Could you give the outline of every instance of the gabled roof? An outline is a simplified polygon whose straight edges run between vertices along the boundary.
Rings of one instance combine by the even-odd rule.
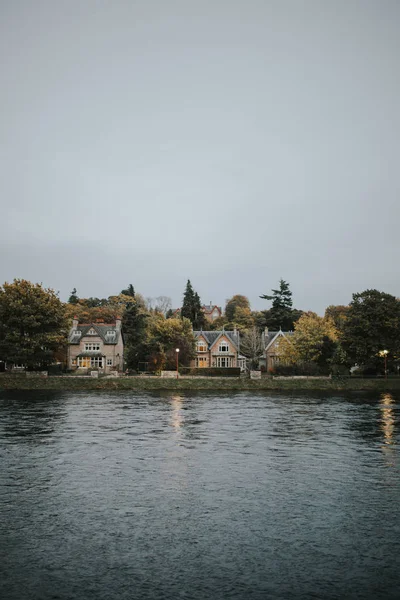
[[[213,312],[215,308],[216,310],[222,314],[222,308],[216,305],[215,305],[209,304],[211,305],[203,305],[202,308],[204,312],[208,314]]]
[[[232,343],[238,350],[239,340],[239,333],[234,331],[229,331],[222,330],[218,331],[195,331],[193,332],[196,338],[203,336],[209,346],[209,350],[218,340],[218,339],[225,335]]]
[[[293,331],[284,331],[281,330],[277,331],[268,331],[267,335],[263,332],[262,337],[263,346],[265,349],[266,352],[269,348],[277,338],[282,336],[288,338],[292,336],[293,335]]]
[[[71,329],[69,335],[69,343],[79,345],[81,340],[85,337],[89,339],[93,337],[92,335],[88,335],[89,330],[94,329],[96,333],[102,340],[104,344],[113,345],[117,344],[121,335],[121,329],[116,327],[116,324],[93,323],[91,324],[83,324]],[[113,332],[114,335],[107,335],[107,332]],[[80,333],[80,335],[76,334]]]

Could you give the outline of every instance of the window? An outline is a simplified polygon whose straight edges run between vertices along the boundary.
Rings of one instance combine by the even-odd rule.
[[[224,341],[220,343],[219,348],[219,352],[228,352],[229,350],[229,344],[228,346],[227,342]]]
[[[92,328],[88,331],[88,335],[95,335],[98,333]]]
[[[73,358],[71,362],[72,366],[76,366],[77,364],[77,359],[75,358]]]
[[[205,342],[204,341],[201,341],[197,342],[197,352],[206,352],[207,350],[207,346]]]
[[[217,367],[222,367],[224,368],[231,367],[231,358],[229,357],[217,357]]]
[[[85,343],[85,351],[100,351],[100,343]]]
[[[103,357],[99,356],[101,357],[79,357],[78,360],[78,366],[81,367],[87,368],[91,367],[93,368],[97,367],[98,368],[102,368],[103,366]]]
[[[196,367],[199,368],[207,367],[207,358],[205,357],[199,357],[197,358],[196,359]]]
[[[112,360],[111,358],[107,358],[107,366],[112,366]]]

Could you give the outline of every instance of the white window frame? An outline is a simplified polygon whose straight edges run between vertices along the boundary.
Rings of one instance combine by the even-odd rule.
[[[219,345],[219,352],[229,352],[229,344],[225,341],[221,341]]]
[[[206,352],[207,352],[207,344],[203,341],[198,341],[197,344],[197,352],[201,353]]]
[[[92,328],[88,331],[88,335],[97,335],[97,332]]]
[[[100,342],[86,342],[85,345],[85,351],[88,352],[88,351],[99,352],[100,350]]]
[[[108,366],[112,366],[113,364],[112,358],[107,358],[106,361],[106,365]]]
[[[232,358],[227,356],[221,356],[223,357],[218,356],[216,366],[220,368],[230,368],[232,365]]]

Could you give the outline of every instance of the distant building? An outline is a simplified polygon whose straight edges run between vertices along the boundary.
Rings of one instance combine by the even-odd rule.
[[[270,331],[266,327],[262,335],[262,341],[263,353],[259,360],[260,367],[264,367],[268,370],[272,369],[279,363],[279,359],[278,348],[280,339],[283,337],[287,339],[293,335],[292,331],[283,332],[282,330],[276,331]]]
[[[196,358],[192,361],[191,366],[199,368],[214,367],[226,368],[233,367],[239,367],[244,371],[246,362],[245,358],[240,355],[240,335],[237,330],[231,331],[193,331],[196,338]]]
[[[123,357],[124,347],[121,326],[121,320],[117,318],[114,324],[106,324],[103,322],[97,322],[89,324],[79,324],[78,319],[74,318],[72,327],[69,334],[68,345],[68,368],[73,370],[81,368],[88,369],[92,369],[97,368],[105,372],[115,371],[119,371],[123,370]]]
[[[210,305],[202,305],[202,309],[204,312],[205,318],[210,322],[212,322],[223,315],[223,312],[221,307],[214,305],[210,302]],[[181,312],[181,308],[172,309],[172,317],[179,317]]]

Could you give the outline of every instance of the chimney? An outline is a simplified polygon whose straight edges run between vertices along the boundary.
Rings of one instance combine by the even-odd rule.
[[[75,330],[77,329],[79,321],[77,316],[75,315],[72,322],[72,329]]]
[[[121,328],[121,317],[119,316],[117,316],[115,320],[115,322],[116,330],[120,330]]]

